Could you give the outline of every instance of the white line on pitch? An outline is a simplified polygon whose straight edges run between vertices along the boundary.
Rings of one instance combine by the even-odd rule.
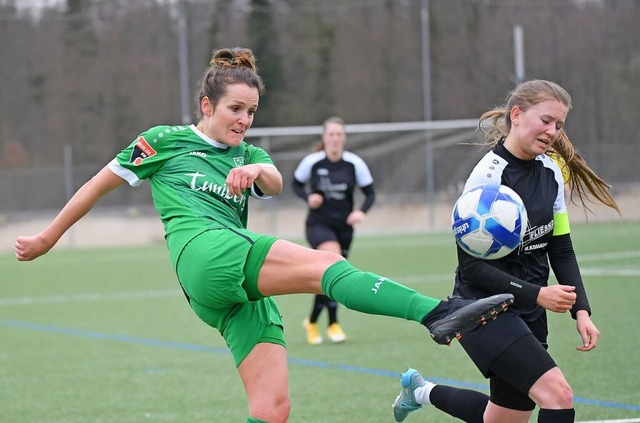
[[[43,296],[31,296],[11,298],[0,298],[0,306],[30,305],[39,304],[56,304],[76,302],[134,299],[145,299],[166,297],[181,296],[182,292],[179,287],[175,289],[123,292],[101,293],[90,293],[63,295]],[[412,275],[393,277],[389,278],[406,285],[411,285],[423,282],[431,283],[453,280],[453,272],[449,274],[419,275]]]
[[[635,418],[633,419],[628,419],[608,420],[601,420],[585,421],[575,422],[578,423],[640,423],[640,418]]]
[[[634,251],[622,251],[606,253],[580,254],[578,254],[578,261],[593,261],[612,260],[627,259],[640,257],[640,253],[639,249]]]
[[[12,298],[0,298],[0,306],[7,305],[21,305],[44,304],[50,304],[74,302],[87,301],[94,301],[130,299],[142,299],[179,296],[182,293],[178,287],[177,289],[124,292],[102,293],[93,293],[66,295],[60,295],[37,297],[32,296]]]
[[[621,277],[630,276],[640,276],[640,268],[600,268],[584,267],[580,269],[582,274],[593,276],[623,276]]]

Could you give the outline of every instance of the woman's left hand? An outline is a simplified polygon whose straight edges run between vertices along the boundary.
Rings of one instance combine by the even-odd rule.
[[[583,343],[582,345],[577,347],[577,350],[582,351],[589,351],[595,348],[599,338],[600,332],[593,323],[587,311],[585,310],[581,310],[576,313],[577,329],[582,339]]]
[[[242,196],[245,191],[251,188],[254,182],[261,172],[262,168],[256,164],[252,164],[231,169],[226,179],[226,184],[229,191],[232,195],[238,196]]]
[[[360,210],[353,210],[348,216],[346,222],[349,225],[353,225],[357,224],[361,222],[366,218],[366,214]]]

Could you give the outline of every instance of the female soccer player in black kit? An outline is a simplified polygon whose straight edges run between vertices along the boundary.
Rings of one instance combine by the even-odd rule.
[[[343,149],[346,139],[345,124],[342,118],[330,117],[323,124],[322,149],[303,158],[294,172],[293,189],[298,196],[307,202],[309,210],[306,222],[306,239],[313,249],[332,251],[347,258],[353,237],[354,225],[364,220],[367,212],[375,202],[375,195],[372,176],[365,162],[358,156]],[[346,336],[337,319],[338,303],[325,295],[315,295],[311,314],[303,323],[307,333],[307,342],[313,345],[322,343],[322,338],[317,321],[322,310],[326,307],[328,312],[328,322],[327,335],[333,343],[346,341]],[[365,195],[364,201],[360,209],[354,209],[354,192],[357,186]],[[305,189],[308,183],[310,192]]]
[[[596,347],[600,333],[590,318],[591,310],[572,245],[566,206],[563,172],[549,154],[558,154],[568,167],[569,186],[585,208],[585,200],[594,200],[620,211],[605,182],[593,172],[575,150],[563,129],[571,104],[571,97],[563,88],[552,82],[541,80],[523,82],[511,92],[505,105],[485,113],[480,119],[479,127],[491,149],[478,163],[467,180],[464,190],[483,183],[499,183],[514,189],[524,201],[529,221],[523,241],[515,251],[501,259],[487,261],[471,257],[458,247],[458,265],[455,275],[454,295],[470,298],[480,298],[499,293],[512,293],[515,299],[514,306],[490,324],[463,332],[461,344],[483,375],[490,379],[490,395],[470,390],[434,384],[424,380],[416,370],[410,368],[401,377],[402,390],[393,405],[393,413],[397,423],[403,421],[409,413],[429,404],[466,422],[511,423],[528,422],[535,405],[539,407],[538,422],[574,422],[573,393],[563,374],[547,351],[547,310],[558,313],[569,312],[576,321],[581,343],[576,350],[589,351]],[[550,265],[559,283],[548,285]]]

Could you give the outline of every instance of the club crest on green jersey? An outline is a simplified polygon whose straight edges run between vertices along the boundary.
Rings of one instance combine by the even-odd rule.
[[[131,155],[130,162],[137,166],[139,166],[147,158],[155,156],[157,153],[141,135],[137,141],[135,145]]]
[[[234,157],[233,159],[236,167],[241,167],[245,165],[245,162],[244,157]]]

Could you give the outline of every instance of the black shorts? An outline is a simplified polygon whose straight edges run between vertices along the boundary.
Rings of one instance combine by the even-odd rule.
[[[343,257],[347,258],[353,237],[353,227],[345,224],[343,225],[332,225],[324,223],[312,222],[307,222],[306,227],[306,238],[311,247],[315,249],[324,242],[329,241],[337,241],[341,248],[341,253]]]
[[[464,332],[460,342],[467,353],[485,377],[490,378],[491,402],[506,408],[526,411],[533,410],[535,403],[529,398],[528,393],[532,385],[546,372],[556,366],[555,362],[546,350],[547,326],[545,316],[531,322],[525,322],[516,312],[507,310],[491,321],[486,324]]]

